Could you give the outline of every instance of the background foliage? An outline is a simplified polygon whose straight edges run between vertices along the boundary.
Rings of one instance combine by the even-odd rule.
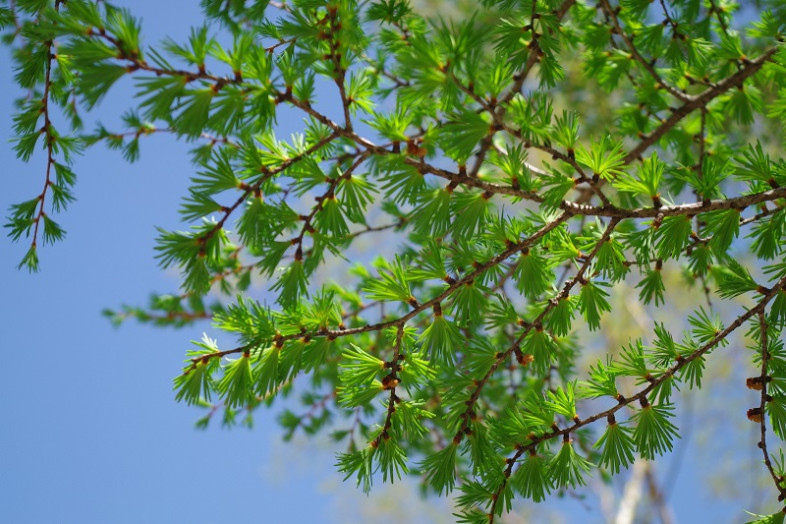
[[[175,382],[177,399],[206,407],[205,426],[218,411],[226,424],[250,422],[254,409],[298,388],[310,410],[303,416],[287,411],[280,418],[287,435],[331,427],[348,449],[338,457],[339,468],[367,489],[373,480],[392,481],[405,472],[420,474],[427,489],[442,494],[459,488],[460,520],[483,523],[508,510],[514,496],[534,499],[579,488],[594,469],[612,475],[630,466],[636,455],[653,460],[671,448],[678,431],[673,422],[675,389],[701,387],[707,357],[745,324],[757,373],[747,384],[762,395],[747,417],[761,426],[760,448],[779,494],[783,495],[783,458],[767,446],[767,420],[780,439],[786,423],[780,386],[786,301],[782,248],[785,163],[773,153],[783,140],[783,8],[764,5],[753,23],[737,31],[731,25],[732,5],[710,2],[659,3],[500,2],[464,22],[426,22],[403,3],[298,2],[286,5],[202,2],[211,25],[194,29],[190,41],[145,48],[134,16],[105,3],[25,1],[0,10],[16,60],[16,80],[26,93],[15,119],[16,151],[23,160],[43,146],[47,159],[43,192],[11,209],[7,225],[11,238],[31,240],[21,266],[38,269],[38,245],[63,238],[55,216],[73,200],[72,155],[101,142],[135,160],[143,137],[163,131],[194,142],[195,175],[181,208],[187,231],[160,230],[157,258],[182,272],[182,294],[154,296],[149,307],[107,313],[118,322],[130,316],[163,325],[181,325],[205,318],[238,338],[238,346],[222,349],[208,335],[195,345]],[[685,333],[656,322],[642,338],[625,341],[584,372],[575,363],[588,346],[586,329],[596,330],[611,309],[610,292],[628,283],[636,286],[641,304],[663,306],[686,285],[698,288]],[[352,265],[350,281],[326,285],[311,278],[327,257],[347,254],[357,239],[393,231],[400,245],[396,256]],[[134,75],[140,103],[124,114],[124,130],[82,131],[82,111],[98,104],[114,82]],[[243,295],[253,279],[268,278],[276,305],[270,306]],[[302,132],[285,139],[274,135],[279,118],[304,118]],[[716,301],[746,298],[725,321],[712,308]],[[687,282],[664,282],[668,266],[685,268]],[[207,302],[211,289],[232,299]],[[231,34],[220,44],[213,34]]]

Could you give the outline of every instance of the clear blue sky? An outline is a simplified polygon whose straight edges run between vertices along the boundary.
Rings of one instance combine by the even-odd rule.
[[[0,314],[3,363],[0,373],[0,523],[124,523],[367,522],[371,506],[392,515],[374,522],[416,522],[410,515],[420,513],[419,522],[436,522],[445,505],[436,501],[428,514],[410,487],[394,488],[371,500],[340,482],[331,449],[323,444],[282,445],[273,414],[260,411],[253,432],[244,429],[196,431],[192,425],[201,412],[175,403],[170,382],[179,369],[189,340],[200,338],[204,325],[172,332],[129,323],[116,330],[100,315],[101,308],[145,303],[151,291],[175,291],[177,278],[158,269],[153,258],[154,226],[178,227],[177,204],[193,171],[186,153],[190,146],[163,135],[143,139],[141,161],[129,166],[119,154],[98,146],[76,162],[78,200],[58,219],[69,233],[64,242],[40,250],[42,272],[32,275],[15,269],[27,246],[0,239]],[[0,50],[0,172],[2,176],[0,210],[37,195],[43,183],[45,159],[37,154],[28,165],[16,160],[10,146],[12,100],[18,95],[8,71],[9,52]],[[146,42],[152,43],[167,35],[183,41],[190,26],[202,23],[196,1],[137,1],[131,3],[134,13],[142,17]],[[739,503],[725,504],[702,496],[690,457],[673,492],[675,511],[682,522],[742,521]],[[122,84],[105,102],[98,116],[111,124],[128,105],[129,84]],[[557,502],[568,507],[568,522],[601,522],[596,501],[589,501],[595,510],[587,514],[578,503],[569,499]],[[533,522],[551,522],[551,513],[535,510]],[[751,458],[750,468],[758,467],[757,459]]]

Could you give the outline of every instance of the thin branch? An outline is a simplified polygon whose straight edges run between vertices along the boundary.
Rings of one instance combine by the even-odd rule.
[[[130,318],[135,318],[141,321],[148,321],[169,323],[177,321],[186,323],[190,323],[199,320],[207,320],[212,318],[213,314],[207,310],[203,311],[171,311],[164,313],[142,312],[134,310],[128,310],[114,314],[113,319],[123,320]]]
[[[95,137],[96,141],[128,138],[132,137],[136,139],[142,136],[147,136],[159,133],[178,133],[172,128],[141,127],[137,130],[109,133]],[[210,141],[210,145],[214,145],[218,143],[227,145],[236,149],[240,148],[240,144],[231,140],[227,136],[222,137],[203,132],[198,137]]]
[[[41,221],[45,220],[46,214],[44,210],[47,192],[53,184],[51,177],[52,173],[52,168],[55,162],[54,155],[54,143],[57,137],[53,134],[52,123],[50,117],[50,97],[51,81],[52,63],[55,58],[54,49],[54,40],[49,40],[46,42],[47,52],[47,58],[44,83],[44,91],[42,99],[42,109],[44,117],[44,125],[41,129],[40,132],[45,134],[47,157],[47,161],[44,187],[38,198],[39,202],[38,211],[33,219],[34,224],[34,228],[31,245],[31,250],[35,250],[38,242],[38,234]],[[59,10],[60,4],[60,0],[55,1],[55,9]]]
[[[338,7],[329,5],[328,8],[328,18],[330,26],[330,53],[328,55],[332,62],[335,70],[335,77],[334,79],[339,91],[345,120],[344,129],[352,131],[352,125],[349,106],[353,102],[347,95],[345,86],[346,70],[342,64],[342,57],[340,53],[340,44],[337,33],[340,27],[340,22],[338,19]]]
[[[385,69],[381,62],[377,62],[373,59],[365,54],[361,54],[360,57],[363,61],[374,68],[376,73],[379,73],[393,82],[396,88],[407,87],[411,85],[408,80],[404,80]]]
[[[554,229],[569,219],[573,215],[564,211],[560,216],[543,226],[530,236],[518,242],[512,244],[499,254],[487,261],[476,266],[462,277],[453,281],[440,293],[431,299],[423,302],[406,314],[396,319],[366,325],[353,328],[334,330],[326,330],[322,329],[311,332],[305,332],[274,336],[274,340],[279,343],[301,338],[308,339],[323,336],[332,339],[369,332],[378,331],[395,326],[401,326],[420,313],[430,308],[435,304],[443,301],[460,287],[472,281],[480,275],[504,261],[516,253],[531,246],[550,231]],[[213,358],[222,358],[227,355],[260,349],[259,344],[249,344],[230,349],[202,355],[191,359],[193,368],[199,361],[206,362]]]
[[[276,8],[287,12],[291,12],[291,8],[287,5],[286,0],[281,2],[275,1],[276,0],[271,0],[270,2],[269,0],[269,5]]]
[[[530,18],[530,26],[533,36],[529,46],[530,48],[524,68],[513,76],[514,81],[510,89],[503,98],[494,116],[494,120],[496,124],[502,123],[507,110],[507,105],[521,90],[528,76],[532,69],[540,60],[543,53],[537,39],[538,35],[535,31],[535,22],[537,15],[537,0],[533,0]],[[474,178],[478,173],[488,151],[492,143],[491,137],[484,137],[479,150],[476,154],[476,160],[469,174]],[[558,22],[561,20],[575,2],[575,0],[565,0],[552,14]]]
[[[388,404],[385,421],[380,432],[374,440],[370,444],[372,448],[376,449],[382,439],[388,440],[389,436],[389,431],[391,427],[393,414],[395,413],[395,407],[401,400],[396,394],[396,387],[401,380],[397,373],[400,369],[400,361],[404,358],[401,354],[402,342],[404,331],[404,324],[399,324],[397,331],[393,355],[390,361],[386,362],[386,366],[390,368],[390,374],[383,378],[383,388],[390,390],[390,394]]]
[[[709,211],[735,209],[741,210],[750,206],[786,197],[786,187],[783,187],[762,192],[730,198],[660,207],[645,207],[630,209],[622,209],[614,207],[596,207],[566,202],[561,205],[562,209],[569,210],[575,215],[599,216],[625,218],[654,218],[660,215],[664,216],[692,216],[699,213],[704,213]]]
[[[768,338],[767,329],[768,325],[763,307],[758,313],[760,333],[761,353],[761,363],[760,384],[761,388],[760,403],[757,414],[752,417],[750,411],[748,415],[751,418],[758,417],[760,425],[760,440],[757,446],[762,450],[763,461],[779,493],[779,500],[786,498],[786,487],[783,486],[784,478],[776,473],[773,467],[767,446],[766,433],[766,403],[772,399],[767,393],[767,384],[770,378],[767,371],[767,365],[770,355],[768,348]]]
[[[602,246],[608,241],[619,222],[619,219],[612,219],[601,237],[597,242],[592,251],[586,258],[574,277],[565,283],[560,293],[549,301],[535,320],[528,324],[510,347],[498,354],[494,362],[484,376],[476,383],[469,398],[466,402],[467,407],[460,417],[462,422],[453,442],[458,443],[463,439],[463,435],[468,431],[474,407],[485,385],[501,364],[515,351],[520,349],[521,344],[532,329],[542,329],[543,320],[561,301],[567,298],[572,288],[579,282],[585,282],[584,275]],[[495,498],[490,514],[494,514]]]
[[[301,217],[304,223],[300,231],[299,235],[291,240],[292,245],[297,245],[297,249],[295,253],[295,260],[300,261],[303,257],[303,251],[302,246],[306,232],[313,233],[315,230],[312,224],[317,215],[322,209],[327,199],[335,198],[334,194],[337,186],[342,178],[349,178],[352,174],[366,159],[367,154],[361,154],[347,170],[340,176],[335,177],[328,180],[329,187],[323,195],[316,197],[317,203],[312,209],[309,215]]]
[[[504,471],[504,478],[496,492],[498,499],[512,473],[513,467],[525,452],[535,449],[539,444],[559,436],[565,436],[600,419],[605,419],[625,407],[638,401],[646,400],[647,395],[691,362],[701,357],[730,335],[734,331],[751,318],[764,311],[769,302],[786,287],[786,276],[783,276],[773,287],[768,290],[754,307],[741,314],[728,326],[717,334],[710,340],[687,356],[678,361],[659,376],[652,379],[647,386],[633,396],[619,398],[617,405],[584,419],[580,419],[565,428],[555,428],[539,436],[530,437],[529,442],[517,445],[515,453],[505,461],[507,465]],[[494,505],[490,513],[490,524],[494,521]]]
[[[302,152],[286,160],[272,169],[266,168],[263,175],[258,181],[253,184],[244,186],[240,197],[231,206],[222,208],[223,216],[218,220],[216,224],[204,233],[205,234],[200,237],[204,243],[220,230],[234,211],[253,194],[259,192],[262,186],[275,175],[279,174],[296,163],[322,148],[337,138],[337,134],[332,134],[325,137]]]
[[[352,239],[365,234],[384,231],[396,228],[401,228],[406,222],[403,218],[398,221],[380,226],[367,226],[366,228],[350,233],[345,239]]]
[[[757,58],[746,62],[743,67],[736,72],[677,108],[673,109],[672,113],[663,123],[650,133],[644,136],[640,142],[624,157],[623,161],[628,164],[639,158],[648,148],[656,143],[670,130],[686,116],[697,109],[705,107],[715,98],[733,88],[741,86],[745,80],[760,70],[763,66],[777,51],[778,47],[774,46],[767,49]]]
[[[653,79],[664,89],[670,94],[683,102],[687,102],[693,100],[692,96],[672,86],[665,82],[655,69],[651,61],[647,60],[639,53],[632,40],[623,30],[617,16],[617,12],[612,8],[608,0],[601,0],[601,4],[604,10],[612,22],[614,30],[613,32],[620,36],[627,46],[629,50],[631,57],[642,66]]]
[[[701,181],[704,177],[704,167],[706,152],[706,115],[707,111],[706,107],[702,107],[700,111],[700,129],[699,134],[695,137],[699,142],[699,157],[697,163],[694,167],[697,173],[697,178]],[[708,307],[712,307],[710,289],[707,282],[707,276],[703,272],[700,276],[701,283],[704,291]],[[695,218],[696,226],[696,231],[701,231],[706,223],[698,214]],[[697,198],[699,197],[698,191],[693,191]]]
[[[724,17],[725,10],[718,6],[715,0],[708,0],[709,5],[708,14],[708,18],[715,14],[719,24],[724,34],[728,34],[729,28],[727,23]]]
[[[298,416],[298,421],[290,430],[293,435],[297,428],[303,426],[304,422],[305,421],[309,422],[314,419],[319,409],[324,411],[329,401],[336,397],[336,392],[335,390],[325,394],[317,401],[312,404],[306,412]],[[273,391],[267,395],[259,399],[261,401],[269,397]]]
[[[784,209],[784,205],[778,205],[773,208],[769,208],[765,206],[763,210],[748,218],[741,219],[740,226],[743,226],[753,222],[756,222],[762,218],[776,213],[781,211]]]
[[[745,62],[742,68],[677,108],[672,110],[672,114],[659,126],[639,142],[623,159],[626,164],[638,158],[686,116],[696,109],[705,108],[708,103],[718,96],[735,87],[739,87],[748,78],[757,72],[776,52],[777,47],[770,47],[756,59]],[[297,107],[333,130],[336,135],[347,137],[376,154],[393,155],[394,151],[376,145],[368,139],[359,136],[347,125],[341,126],[312,107],[309,102],[295,99],[290,91],[280,92],[274,90],[277,102],[285,101]],[[124,54],[119,41],[104,32],[92,32],[87,35],[97,35],[114,44],[120,52],[119,58],[132,62],[131,71],[139,69],[160,75],[183,76],[188,80],[201,79],[214,82],[216,90],[229,83],[241,83],[241,78],[220,77],[201,71],[170,70],[151,66],[139,58]],[[423,159],[406,158],[405,162],[429,173],[487,191],[521,197],[537,202],[542,202],[542,196],[529,192],[523,192],[512,187],[480,181],[476,177],[454,173],[426,164]],[[577,203],[563,202],[562,207],[576,214],[590,214],[598,216],[637,217],[654,216],[658,213],[653,209],[650,214],[641,214],[640,209],[630,213],[620,210],[615,210],[605,202],[603,208],[585,208],[581,198]],[[506,105],[520,89],[528,73],[537,61],[537,53],[533,52],[529,56],[524,69],[516,75],[513,87],[498,106],[495,122],[502,123]],[[581,174],[581,169],[572,159],[551,148],[545,148],[551,155],[569,163]],[[564,15],[575,0],[566,0],[555,13],[559,20]],[[715,209],[728,209],[728,207],[718,207]],[[603,185],[601,180],[596,186]]]

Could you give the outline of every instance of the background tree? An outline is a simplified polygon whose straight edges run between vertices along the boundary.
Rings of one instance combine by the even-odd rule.
[[[73,200],[72,156],[91,144],[106,143],[134,160],[143,136],[163,132],[200,143],[193,152],[197,171],[181,208],[188,231],[160,231],[157,250],[161,265],[182,271],[182,294],[156,296],[149,307],[107,313],[117,322],[129,316],[163,325],[182,325],[205,317],[239,339],[237,347],[221,348],[208,336],[196,344],[175,382],[177,399],[207,408],[202,426],[219,410],[228,424],[296,388],[305,393],[306,415],[285,411],[280,419],[288,436],[302,428],[311,434],[329,426],[348,449],[337,459],[340,470],[368,490],[374,478],[389,482],[408,472],[421,475],[427,489],[443,495],[459,488],[460,521],[487,522],[509,510],[515,496],[537,500],[583,486],[593,470],[615,475],[641,457],[653,461],[673,446],[676,389],[701,387],[707,359],[744,325],[759,373],[747,382],[761,397],[747,417],[761,426],[759,446],[779,497],[784,496],[784,456],[767,445],[767,427],[784,438],[783,329],[786,319],[786,267],[782,258],[786,164],[772,152],[782,140],[785,9],[764,3],[747,26],[736,30],[731,17],[737,6],[712,0],[676,2],[486,2],[483,11],[463,22],[426,22],[404,2],[202,2],[208,24],[193,30],[189,42],[143,47],[133,14],[105,3],[30,1],[5,2],[0,17],[15,52],[17,81],[26,94],[15,117],[16,151],[25,160],[41,145],[47,157],[43,191],[10,209],[9,236],[31,241],[20,266],[38,269],[38,244],[57,241],[65,234],[52,216]],[[578,360],[593,346],[588,335],[612,309],[611,292],[635,284],[642,306],[672,304],[684,286],[699,285],[684,334],[660,322],[585,369]],[[125,129],[82,132],[82,109],[94,108],[117,80],[135,75],[140,103],[124,114]],[[352,254],[352,246],[377,234],[398,245],[394,257],[358,260],[336,284],[314,276],[327,260]],[[303,118],[303,131],[284,140],[275,135],[276,118]],[[272,307],[245,294],[253,278],[269,279]],[[724,320],[711,308],[719,299],[748,299]],[[666,284],[662,274],[667,267],[684,267],[690,279]],[[229,298],[208,304],[210,290]]]

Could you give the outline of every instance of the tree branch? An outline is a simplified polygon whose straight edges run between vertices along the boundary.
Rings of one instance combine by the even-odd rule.
[[[533,450],[541,443],[559,436],[565,436],[598,420],[607,418],[628,405],[646,398],[648,394],[692,361],[699,358],[722,341],[749,319],[763,312],[768,304],[786,285],[786,276],[784,276],[771,288],[767,291],[755,306],[737,317],[728,327],[718,333],[709,341],[686,357],[678,361],[661,375],[652,379],[646,387],[631,397],[620,397],[617,404],[613,407],[584,419],[580,419],[571,425],[561,429],[557,428],[539,436],[532,436],[528,443],[519,444],[515,453],[506,461],[507,465],[504,471],[504,480],[495,492],[498,496],[494,500],[489,516],[490,524],[494,521],[496,501],[511,476],[513,468],[516,463],[526,451]]]

